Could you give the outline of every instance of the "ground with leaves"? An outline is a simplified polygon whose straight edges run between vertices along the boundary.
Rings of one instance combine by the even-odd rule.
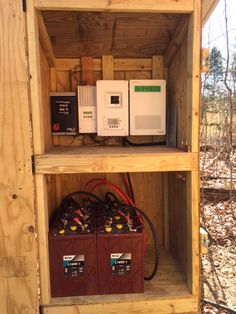
[[[202,256],[202,294],[204,298],[226,306],[235,311],[236,311],[236,230],[236,197],[227,190],[231,187],[235,190],[236,178],[236,173],[235,168],[236,164],[234,156],[227,162],[223,156],[216,156],[214,151],[202,153],[201,159],[202,181],[202,195],[201,218],[201,223],[208,232],[210,236],[210,245],[208,254]],[[230,313],[230,311],[226,311],[204,304],[202,307],[202,313]],[[214,194],[208,192],[208,188],[216,189]],[[232,171],[232,177],[230,174],[230,166]],[[223,189],[224,194],[221,194]],[[231,200],[228,198],[232,196]]]

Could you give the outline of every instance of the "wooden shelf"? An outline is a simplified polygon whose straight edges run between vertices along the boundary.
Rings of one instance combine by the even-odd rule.
[[[100,313],[104,313],[108,314],[117,312],[124,313],[190,313],[197,313],[197,298],[190,294],[189,290],[187,288],[185,280],[175,261],[169,252],[162,248],[160,256],[160,263],[157,275],[150,281],[145,281],[145,292],[138,294],[101,295],[76,297],[58,298],[52,299],[49,306],[44,308],[44,313],[52,314],[57,313],[65,313],[65,307],[66,305],[67,313],[77,313],[76,308],[79,313],[91,313],[95,314]],[[151,262],[147,262],[145,269],[151,266]]]
[[[189,171],[198,170],[198,154],[196,153],[185,152],[177,148],[161,147],[122,147],[116,146],[98,147],[75,147],[71,148],[67,147],[56,147],[44,154],[35,156],[35,174],[42,174],[75,173],[92,173],[137,172],[144,172],[179,171]]]

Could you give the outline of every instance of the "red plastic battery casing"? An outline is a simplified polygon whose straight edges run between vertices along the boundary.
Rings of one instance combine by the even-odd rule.
[[[138,232],[136,233],[114,234],[102,233],[104,234],[98,233],[98,239],[97,243],[98,249],[98,294],[112,294],[135,293],[140,293],[144,292],[144,260],[143,233]]]
[[[52,297],[76,296],[97,294],[97,258],[96,233],[91,234],[69,235],[57,236],[49,235],[49,257],[50,271],[51,293]],[[67,261],[73,257],[75,256],[71,261]]]

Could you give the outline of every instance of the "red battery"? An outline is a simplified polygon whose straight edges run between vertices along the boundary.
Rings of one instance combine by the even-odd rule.
[[[90,234],[70,235],[57,236],[49,234],[49,254],[50,270],[51,292],[51,297],[56,297],[73,296],[97,294],[97,259],[96,236],[95,232]]]
[[[100,294],[111,294],[134,293],[140,293],[144,292],[144,266],[143,232],[137,232],[135,233],[122,233],[118,234],[108,233],[98,234],[98,292]]]

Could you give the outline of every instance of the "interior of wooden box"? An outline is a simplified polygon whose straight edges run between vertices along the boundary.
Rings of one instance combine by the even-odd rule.
[[[54,146],[70,146],[91,145],[93,141],[89,135],[67,136],[51,136],[49,92],[59,92],[76,91],[76,86],[83,83],[81,71],[81,57],[93,57],[93,85],[97,80],[104,79],[102,56],[107,55],[112,56],[114,79],[166,79],[167,83],[167,115],[169,105],[176,106],[177,124],[177,148],[186,149],[187,141],[187,112],[187,52],[187,22],[189,17],[184,14],[120,13],[53,11],[42,11],[40,23],[45,23],[49,40],[55,56],[54,65],[50,64],[41,33],[39,26],[40,49],[40,63],[42,82],[42,111],[44,118],[44,135],[46,152]],[[166,136],[138,136],[130,138],[135,142],[166,141]],[[121,145],[121,137],[114,137],[107,145]],[[177,32],[183,26],[181,30],[185,35],[178,39]],[[173,55],[173,48],[175,44],[175,50]]]
[[[145,211],[151,220],[157,233],[160,249],[160,265],[159,270],[153,280],[149,282],[145,282],[145,293],[139,298],[150,298],[154,296],[175,295],[190,294],[187,283],[189,274],[187,267],[190,257],[190,253],[188,250],[188,241],[187,218],[188,214],[187,205],[187,172],[177,172],[161,173],[153,172],[151,173],[131,173],[130,176],[135,196],[136,206]],[[92,178],[104,178],[117,185],[125,191],[120,172],[111,174],[73,174],[47,175],[48,206],[49,220],[59,207],[62,199],[71,192],[82,190],[86,182]],[[153,264],[154,240],[149,227],[145,223],[145,231],[147,247],[145,261],[145,270],[146,274],[151,271]],[[103,198],[105,193],[110,189],[106,187],[99,187],[94,193]],[[119,296],[119,300],[122,300],[123,296]],[[96,301],[96,297],[92,297],[92,300]],[[83,303],[83,298],[78,299]],[[104,299],[112,299],[111,296]]]
[[[150,79],[154,78],[167,80],[167,106],[174,105],[177,109],[177,148],[185,149],[189,130],[187,126],[188,107],[187,102],[187,34],[187,26],[188,16],[183,14],[159,14],[83,12],[57,11],[43,11],[42,15],[55,56],[55,64],[51,64],[40,35],[40,61],[43,123],[44,129],[44,144],[46,153],[54,146],[74,146],[89,145],[93,150],[93,143],[88,135],[68,136],[51,136],[49,92],[76,91],[76,86],[83,83],[80,62],[82,57],[93,57],[94,67],[94,85],[96,80],[104,78],[102,63],[102,56],[107,55],[113,56],[114,70],[114,79]],[[160,261],[160,268],[153,281],[145,283],[145,293],[138,297],[144,301],[156,297],[189,296],[191,288],[191,271],[189,272],[188,265],[191,261],[191,254],[189,245],[188,232],[191,227],[187,222],[188,217],[187,186],[187,172],[161,172],[131,173],[137,207],[145,210],[153,222],[158,235],[161,248]],[[95,174],[66,174],[46,175],[48,202],[48,213],[49,219],[65,195],[71,192],[82,189],[85,182],[89,179],[95,177],[105,177],[112,182],[122,186],[120,174],[116,173]],[[98,296],[85,297],[79,297],[77,301],[68,299],[52,300],[52,303],[94,303],[98,302]],[[153,240],[148,228],[146,228],[148,249],[146,263],[147,271],[152,265]],[[99,296],[99,301],[120,301],[135,298],[131,295]],[[172,56],[169,47],[176,35],[176,31],[181,25],[185,25],[184,34],[180,40],[176,38],[176,49]],[[137,142],[163,141],[163,137],[142,137],[133,138]],[[120,138],[114,138],[108,145],[121,145]]]

